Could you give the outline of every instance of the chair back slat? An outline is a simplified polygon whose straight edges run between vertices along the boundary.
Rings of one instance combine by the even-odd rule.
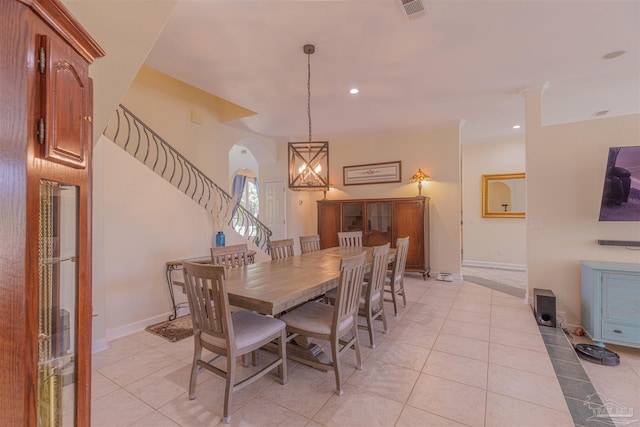
[[[339,333],[341,325],[347,324],[346,320],[351,316],[356,322],[357,311],[358,311],[363,281],[366,256],[364,250],[361,254],[351,257],[342,258],[340,264],[340,274],[335,305],[333,322],[332,326],[337,334]]]
[[[183,266],[183,271],[187,296],[193,323],[194,335],[202,332],[224,341],[228,344],[234,342],[234,336],[229,307],[228,297],[225,284],[225,267],[223,266],[194,263],[184,261]]]
[[[372,296],[376,295],[376,293],[380,295],[381,302],[383,298],[383,293],[386,275],[389,263],[390,245],[388,242],[387,244],[373,247],[373,261],[369,275],[369,279],[366,297],[367,301],[372,301]]]
[[[395,260],[392,268],[392,272],[391,279],[396,280],[400,276],[404,274],[408,252],[409,246],[409,236],[402,238],[398,238],[396,242],[396,249],[397,251]]]
[[[301,236],[299,238],[300,242],[301,252],[303,254],[318,251],[321,249],[320,242],[320,236],[316,234],[317,235]]]
[[[227,268],[233,268],[250,264],[250,259],[248,256],[248,247],[246,243],[242,244],[219,247],[212,247],[211,250],[212,263],[215,265],[221,265]]]
[[[363,231],[353,231],[351,232],[338,232],[339,246],[344,247],[363,247]]]
[[[284,239],[280,240],[274,240],[270,242],[270,252],[272,260],[277,260],[286,258],[290,257],[294,255],[293,251],[294,241],[293,239]]]

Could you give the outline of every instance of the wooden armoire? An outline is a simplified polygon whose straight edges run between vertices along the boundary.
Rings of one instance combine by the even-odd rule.
[[[92,297],[91,292],[91,221],[92,82],[88,74],[89,64],[105,54],[58,0],[0,0],[0,267],[0,364],[2,371],[0,386],[0,426],[90,426],[90,418]]]
[[[429,199],[422,196],[406,198],[356,199],[346,200],[318,200],[318,231],[323,249],[338,246],[338,239],[337,232],[342,231],[363,231],[363,246],[373,246],[391,243],[391,247],[395,247],[397,238],[410,236],[409,249],[405,271],[421,272],[425,279],[430,273],[429,250]]]

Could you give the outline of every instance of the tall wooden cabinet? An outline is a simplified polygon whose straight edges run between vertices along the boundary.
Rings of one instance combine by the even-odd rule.
[[[91,320],[91,227],[90,223],[92,123],[92,85],[87,66],[105,53],[57,0],[0,0],[0,153],[0,364],[3,368],[0,384],[0,426],[90,426]]]
[[[318,201],[318,232],[320,236],[322,248],[338,246],[337,232],[342,231],[363,231],[363,245],[368,246],[374,246],[389,243],[395,248],[396,238],[410,236],[410,244],[406,267],[406,271],[422,272],[424,279],[430,274],[429,251],[429,198],[420,196],[409,198],[364,199],[340,200],[324,200]]]

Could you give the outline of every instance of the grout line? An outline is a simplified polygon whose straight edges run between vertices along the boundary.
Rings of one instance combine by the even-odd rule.
[[[554,347],[574,350],[562,329],[543,326],[539,326],[541,335],[560,337],[560,335],[556,333],[558,330],[562,331],[563,340],[555,340],[549,343],[545,341],[545,345],[557,378],[574,422],[576,426],[582,426],[588,421],[593,421],[588,418],[595,416],[595,412],[587,402],[591,401],[599,405],[599,411],[606,411],[606,408],[601,401],[599,395],[579,360],[576,354],[576,362],[553,358],[551,350]],[[564,375],[559,375],[558,373],[562,367],[562,363],[571,363],[576,365],[574,369],[578,372],[584,375],[582,378],[568,377]],[[585,391],[584,400],[581,401],[570,396],[570,385],[565,379],[574,380],[574,385],[579,384],[581,390]],[[596,421],[611,425],[615,425],[608,415],[606,417],[598,416]],[[553,330],[555,333],[545,333]],[[588,379],[586,382],[584,376]]]

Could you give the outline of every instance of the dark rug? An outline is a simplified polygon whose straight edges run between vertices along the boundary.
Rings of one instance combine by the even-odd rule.
[[[192,323],[190,314],[188,314],[171,321],[165,321],[146,327],[145,330],[173,342],[175,342],[193,335]]]

